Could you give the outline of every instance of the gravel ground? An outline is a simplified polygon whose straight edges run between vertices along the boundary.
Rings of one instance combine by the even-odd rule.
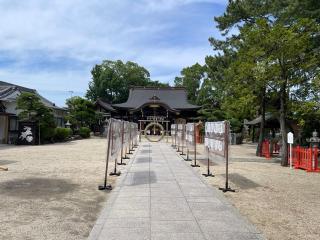
[[[94,138],[93,139],[77,141],[67,143],[38,146],[0,146],[0,166],[7,166],[10,171],[0,171],[0,239],[24,240],[53,239],[61,240],[86,239],[101,210],[103,203],[109,194],[97,190],[97,186],[103,182],[106,144],[106,139]],[[231,146],[231,157],[235,160],[230,162],[230,185],[238,192],[224,194],[234,206],[263,232],[268,239],[282,240],[289,239],[320,239],[320,173],[307,173],[302,170],[292,170],[282,167],[274,161],[254,157],[254,145]],[[216,187],[220,187],[224,185],[225,178],[223,161],[214,157],[211,167],[216,177],[206,179],[208,183]],[[201,167],[196,169],[200,174],[206,171],[205,160],[199,161]],[[114,184],[116,178],[112,177],[110,182]],[[199,154],[203,153],[203,148],[199,147]],[[204,159],[204,154],[198,157]],[[114,167],[111,163],[110,170]]]
[[[320,240],[320,173],[308,173],[302,170],[291,170],[287,167],[281,167],[279,163],[275,163],[278,159],[270,160],[255,157],[255,148],[251,145],[237,146],[231,146],[230,179],[230,184],[233,189],[236,189],[236,193],[225,193],[225,195],[235,207],[239,209],[240,213],[245,216],[260,229],[267,238],[271,240]],[[211,169],[216,176],[214,177],[205,178],[207,182],[215,187],[223,187],[225,182],[225,167],[224,162],[216,157],[211,164]],[[201,167],[196,169],[199,173],[205,173],[207,168],[205,160],[199,160]],[[199,147],[199,154],[203,154],[203,147]],[[205,154],[199,157],[205,158]]]
[[[0,171],[0,239],[21,240],[55,239],[60,240],[86,239],[96,220],[108,194],[97,189],[98,185],[103,183],[105,163],[106,140],[99,138],[87,139],[65,143],[37,146],[0,146],[0,166],[7,166],[10,171]],[[111,184],[116,180],[113,176]],[[111,163],[110,170],[113,167]]]

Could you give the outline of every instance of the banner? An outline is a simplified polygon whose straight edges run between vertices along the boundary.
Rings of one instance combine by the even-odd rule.
[[[180,147],[184,147],[185,143],[185,124],[177,124],[176,126],[177,130],[176,132],[177,138],[177,146]]]
[[[171,124],[171,134],[172,144],[176,145],[176,138],[177,128],[176,130],[177,126],[176,124]]]
[[[195,132],[194,125],[196,124],[192,123],[187,123],[186,126],[186,132],[185,136],[186,144],[188,149],[192,147],[196,144],[195,138],[195,134],[194,130]]]
[[[121,148],[122,144],[122,132],[121,134],[122,128],[122,121],[114,119],[111,119],[110,128],[110,134],[111,134],[109,139],[111,142],[110,157],[113,158],[117,158]]]
[[[225,157],[226,152],[225,149],[227,145],[228,137],[228,130],[227,128],[228,126],[226,121],[222,121],[218,122],[206,122],[205,125],[205,139],[204,144],[208,151],[221,156]]]

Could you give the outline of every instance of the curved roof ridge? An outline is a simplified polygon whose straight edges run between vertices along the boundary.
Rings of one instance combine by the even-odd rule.
[[[172,109],[181,110],[185,109],[186,110],[196,110],[200,108],[200,106],[194,105],[188,102],[186,89],[183,87],[132,87],[129,92],[129,96],[126,102],[118,104],[114,104],[111,106],[118,108],[131,109],[135,109],[144,104],[150,102],[150,99],[157,97],[160,101],[164,103]]]

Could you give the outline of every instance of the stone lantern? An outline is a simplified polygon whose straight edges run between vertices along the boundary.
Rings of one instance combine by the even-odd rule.
[[[317,147],[319,146],[320,138],[318,137],[318,133],[315,129],[312,134],[312,137],[308,139],[307,138],[307,142],[311,143],[310,144],[310,147]]]
[[[72,124],[69,122],[69,119],[65,125],[66,128],[70,128]]]
[[[313,134],[312,132],[312,137],[310,139],[306,139],[308,140],[306,141],[310,143],[310,147],[312,148],[312,153],[315,149],[315,151],[319,151],[317,150],[319,145],[320,139],[318,136],[318,134],[316,130],[314,130]],[[316,161],[318,161],[318,159],[315,159],[315,155],[313,153],[312,155],[312,169],[315,169],[316,167]]]

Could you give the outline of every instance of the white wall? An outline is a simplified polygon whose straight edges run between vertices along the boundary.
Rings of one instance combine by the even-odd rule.
[[[21,110],[17,110],[16,108],[17,106],[15,101],[13,102],[3,102],[3,104],[6,108],[6,112],[9,113],[17,115],[21,112]]]

